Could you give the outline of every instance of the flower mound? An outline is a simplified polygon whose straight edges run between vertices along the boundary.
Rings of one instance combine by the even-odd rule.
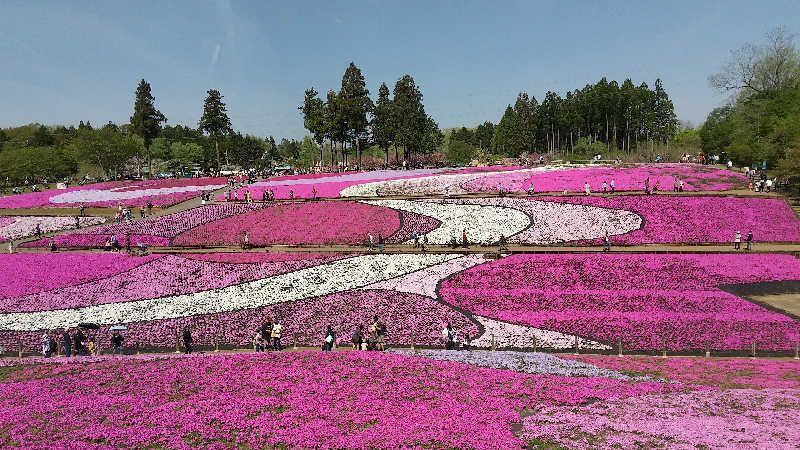
[[[644,191],[645,180],[649,177],[651,189],[658,181],[660,190],[671,191],[675,180],[684,180],[684,191],[714,191],[746,188],[748,181],[746,177],[736,173],[707,166],[691,164],[663,164],[665,165],[624,167],[597,167],[564,169],[539,172],[511,172],[474,179],[463,184],[463,188],[470,192],[495,192],[502,189],[507,192],[527,192],[532,183],[536,192],[561,192],[565,190],[572,192],[584,192],[584,182],[589,182],[592,192],[602,191],[602,185],[604,181],[609,184],[614,179],[616,191]]]
[[[518,410],[539,405],[572,406],[594,399],[619,399],[636,395],[685,391],[687,386],[629,382],[603,378],[569,378],[547,375],[532,375],[385,353],[347,352],[296,352],[277,354],[249,354],[142,359],[121,359],[82,365],[47,364],[20,368],[0,384],[0,425],[5,431],[0,438],[3,446],[62,448],[88,446],[103,446],[187,448],[221,446],[256,448],[292,447],[313,448],[438,447],[453,448],[518,448],[524,443],[512,433],[511,424],[520,420]]]
[[[291,244],[364,244],[367,232],[371,232],[377,241],[379,235],[387,238],[401,229],[403,218],[401,214],[392,209],[355,202],[314,202],[312,203],[288,203],[257,210],[207,223],[179,235],[173,241],[173,245],[235,245],[241,243],[243,234],[247,232],[250,243],[256,245]],[[413,222],[420,222],[410,218],[414,214],[406,213]]]
[[[800,335],[800,323],[788,316],[770,311],[716,288],[719,284],[729,284],[800,279],[800,260],[788,255],[598,255],[594,254],[552,255],[519,254],[466,270],[442,282],[440,292],[444,301],[479,315],[590,338],[614,344],[621,338],[624,348],[643,350],[680,350],[703,349],[708,345],[713,349],[745,351],[754,339],[761,350],[790,350]]]
[[[76,223],[74,217],[44,216],[14,216],[0,218],[0,241],[5,240],[15,240],[30,237],[36,235],[36,226],[38,225],[41,233],[49,233],[74,228]],[[104,223],[106,219],[102,217],[81,217],[78,219],[81,227],[97,225]]]
[[[789,448],[800,440],[800,427],[795,426],[800,419],[800,398],[795,390],[766,389],[757,391],[749,390],[701,391],[660,396],[644,396],[590,404],[583,406],[542,406],[534,408],[534,414],[524,419],[521,437],[536,444],[547,444],[579,449],[588,448],[753,448]]]

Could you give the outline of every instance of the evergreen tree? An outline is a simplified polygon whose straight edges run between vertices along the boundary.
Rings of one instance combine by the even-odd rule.
[[[385,154],[385,161],[388,166],[389,154],[389,146],[394,142],[394,127],[392,123],[392,113],[393,101],[389,98],[390,92],[385,83],[381,83],[378,92],[378,97],[376,106],[374,109],[374,116],[372,122],[372,132],[374,141]]]
[[[345,124],[346,134],[354,145],[356,149],[359,167],[361,166],[361,161],[360,144],[365,135],[369,122],[367,118],[367,114],[372,112],[373,106],[364,78],[360,70],[351,62],[343,75],[339,97],[343,114],[343,119]]]
[[[158,135],[161,128],[161,122],[167,122],[166,118],[159,110],[155,109],[154,102],[154,98],[151,93],[151,88],[149,83],[142,79],[137,88],[133,115],[129,118],[133,131],[144,140],[144,146],[147,153],[148,165],[148,177],[152,175],[151,168],[150,147],[153,139]],[[91,124],[87,121],[86,128],[91,129]]]
[[[311,133],[314,140],[319,147],[320,165],[323,159],[322,148],[322,144],[325,138],[325,129],[324,102],[318,97],[318,93],[313,87],[305,91],[304,104],[297,108],[302,112],[304,119],[304,127]]]
[[[424,138],[427,119],[422,101],[422,94],[411,76],[406,74],[396,82],[394,89],[393,112],[392,121],[395,126],[395,142],[404,148],[404,159],[408,159],[409,153],[413,154],[419,147]]]
[[[232,132],[231,122],[227,114],[226,106],[222,101],[223,96],[216,90],[212,89],[207,91],[207,96],[204,103],[204,109],[203,114],[199,122],[198,128],[203,131],[214,137],[216,153],[217,173],[221,172],[221,167],[219,147],[219,138]]]

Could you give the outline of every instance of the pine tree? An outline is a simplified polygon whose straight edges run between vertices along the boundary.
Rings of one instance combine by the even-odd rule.
[[[232,132],[231,122],[227,114],[226,106],[222,101],[223,96],[216,90],[212,89],[207,91],[208,96],[205,98],[203,114],[199,122],[198,128],[214,137],[216,153],[217,167],[217,172],[221,173],[221,167],[219,147],[219,138]]]
[[[149,83],[142,79],[137,88],[133,115],[129,118],[134,133],[143,138],[148,160],[148,177],[152,176],[152,170],[150,154],[150,146],[154,138],[158,136],[161,128],[161,122],[166,122],[167,118],[158,110],[154,107],[154,98],[151,93],[151,88]],[[87,121],[86,128],[91,129],[91,124]]]
[[[361,166],[360,142],[363,137],[369,123],[367,119],[367,114],[371,112],[373,108],[373,104],[369,97],[369,92],[366,86],[365,80],[360,70],[351,62],[343,75],[339,97],[343,114],[343,118],[347,135],[352,141],[356,148],[359,167]]]

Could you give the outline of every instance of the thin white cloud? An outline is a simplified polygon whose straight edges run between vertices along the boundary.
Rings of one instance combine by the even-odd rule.
[[[217,43],[212,54],[212,58],[211,62],[212,66],[216,64],[218,61],[221,49],[221,45]]]

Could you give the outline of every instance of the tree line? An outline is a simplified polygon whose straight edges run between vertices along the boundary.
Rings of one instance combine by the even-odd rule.
[[[787,175],[800,176],[800,50],[795,43],[795,37],[785,28],[779,27],[767,32],[764,44],[748,43],[733,52],[721,71],[709,77],[710,85],[721,92],[731,95],[727,104],[714,109],[699,130],[700,144],[704,152],[713,154],[724,152],[738,165],[760,167],[765,160],[768,168],[778,168]]]
[[[352,61],[344,72],[339,90],[328,90],[325,100],[319,97],[319,92],[313,87],[306,90],[303,102],[298,108],[302,115],[305,127],[319,147],[319,163],[325,165],[323,147],[327,141],[330,155],[328,163],[348,165],[350,154],[354,152],[358,166],[362,167],[362,150],[370,146],[376,146],[384,153],[385,165],[389,163],[390,148],[394,147],[395,161],[399,161],[401,148],[403,161],[418,155],[430,154],[438,150],[443,141],[443,135],[434,119],[427,115],[422,101],[423,96],[413,77],[407,74],[398,79],[391,94],[385,82],[379,84],[377,100],[373,102],[360,69]]]
[[[264,168],[283,163],[310,166],[317,151],[315,143],[309,138],[300,141],[284,138],[277,142],[272,135],[264,138],[242,134],[233,130],[222,95],[216,90],[209,90],[205,99],[203,115],[196,128],[182,125],[166,126],[167,118],[156,107],[149,83],[142,79],[136,89],[133,112],[129,123],[119,125],[111,122],[96,128],[88,121],[80,121],[77,126],[47,126],[37,123],[16,127],[0,129],[0,177],[19,182],[25,179],[62,179],[74,175],[87,164],[97,168],[105,178],[115,178],[132,174],[156,174],[160,172],[185,173],[200,171],[207,173],[219,172],[223,165],[251,168]]]

